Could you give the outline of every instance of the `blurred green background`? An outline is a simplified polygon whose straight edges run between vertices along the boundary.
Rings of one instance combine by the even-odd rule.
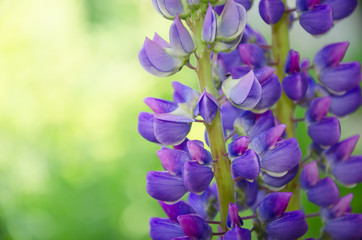
[[[0,0],[0,239],[148,239],[148,219],[152,216],[164,216],[158,203],[147,195],[145,189],[145,178],[147,171],[162,169],[155,153],[157,146],[142,139],[137,132],[137,116],[140,111],[149,111],[141,100],[147,96],[171,99],[171,82],[177,80],[196,88],[196,77],[188,68],[171,77],[159,79],[148,74],[139,65],[137,55],[145,36],[152,37],[156,31],[166,39],[170,22],[158,15],[152,6],[151,0],[31,0]],[[345,40],[349,40],[351,44],[345,61],[362,60],[361,8],[348,19],[339,23],[325,36],[314,38],[303,32],[297,22],[292,32],[292,47],[301,52],[303,56],[310,57],[326,43]],[[361,122],[362,110],[341,121],[343,137],[362,132]],[[270,29],[257,15],[257,3],[249,14],[249,23],[263,31],[270,41]],[[192,128],[191,138],[202,138],[202,128]],[[362,213],[362,205],[355,199],[353,203],[354,211]],[[301,131],[299,135],[304,149],[309,140]],[[352,190],[362,198],[362,187]],[[362,154],[361,141],[354,153]],[[315,211],[315,207],[309,204],[307,210]],[[313,220],[312,226],[320,224],[317,220]],[[316,234],[312,227],[310,235]],[[342,194],[352,191],[344,189]]]

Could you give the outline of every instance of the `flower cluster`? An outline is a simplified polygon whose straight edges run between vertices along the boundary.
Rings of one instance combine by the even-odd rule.
[[[360,136],[353,136],[341,141],[341,129],[339,119],[357,111],[362,101],[360,86],[361,78],[361,65],[357,62],[341,62],[350,43],[344,42],[329,44],[317,52],[313,60],[301,59],[298,51],[290,49],[288,45],[275,45],[282,40],[289,42],[288,28],[295,19],[292,12],[297,11],[300,23],[305,30],[313,35],[320,35],[330,30],[334,20],[340,20],[350,15],[356,7],[357,0],[297,0],[295,8],[289,8],[284,0],[260,0],[259,5],[260,16],[267,24],[277,26],[272,28],[273,42],[270,46],[262,34],[247,24],[247,12],[252,6],[251,0],[152,0],[153,6],[164,17],[173,21],[169,33],[169,43],[156,33],[151,41],[147,37],[139,54],[139,60],[143,68],[151,74],[161,77],[173,75],[186,66],[196,71],[201,91],[195,90],[179,82],[172,82],[173,89],[173,101],[149,97],[143,100],[153,113],[141,112],[138,119],[138,131],[146,139],[161,146],[157,154],[164,171],[148,171],[146,189],[148,194],[159,202],[168,218],[150,218],[150,237],[155,240],[208,240],[216,236],[226,240],[265,239],[292,240],[302,237],[308,230],[307,217],[320,217],[323,222],[322,239],[362,239],[362,214],[352,213],[350,205],[353,195],[349,194],[340,198],[339,189],[335,181],[350,187],[362,182],[362,156],[351,156]],[[304,159],[294,129],[301,122],[305,124],[312,143]],[[300,190],[306,193],[308,200],[320,208],[318,213],[304,213],[301,209]],[[203,124],[205,128],[204,139],[191,139],[187,138],[193,124]],[[294,118],[296,105],[305,109],[305,116],[301,119]],[[253,229],[247,229],[242,221],[252,221]],[[239,217],[244,214],[247,209],[252,215]],[[195,58],[196,66],[191,65]]]

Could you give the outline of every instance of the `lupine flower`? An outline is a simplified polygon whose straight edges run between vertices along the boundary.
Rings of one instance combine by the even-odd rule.
[[[232,228],[225,234],[224,239],[227,240],[236,240],[240,239],[247,240],[251,240],[251,233],[248,229],[240,228],[243,224],[242,220],[239,215],[237,206],[233,203],[229,203],[228,215],[227,222],[229,228]]]
[[[306,164],[303,169],[301,173],[301,180],[300,180],[302,188],[307,190],[311,188],[317,184],[319,180],[319,174],[318,167],[316,161],[312,161],[312,162]]]
[[[312,9],[302,13],[300,17],[300,24],[305,30],[313,35],[318,35],[323,34],[327,32],[332,28],[333,24],[333,18],[332,9],[329,5],[325,4],[321,4],[316,6]]]
[[[211,182],[213,178],[213,173],[210,167],[205,165],[202,165],[196,162],[187,162],[184,164],[183,171],[183,180],[186,187],[189,191],[195,193],[199,194],[206,190]]]
[[[324,70],[325,68],[334,67],[338,66],[342,60],[349,45],[349,42],[337,42],[339,43],[335,43],[324,46],[321,50],[318,51],[314,58],[314,65],[318,71]]]
[[[176,15],[175,19],[171,25],[169,32],[170,43],[173,50],[178,54],[183,57],[187,56],[195,50],[195,45],[191,36],[187,29],[185,28],[180,19],[179,15]]]
[[[219,108],[219,105],[216,98],[212,95],[206,92],[206,89],[201,96],[195,108],[194,113],[195,116],[199,114],[200,114],[203,119],[209,124],[211,124],[217,113]]]
[[[360,239],[362,236],[362,227],[361,229],[362,221],[362,214],[354,214],[350,213],[352,214],[345,214],[344,216],[331,220],[326,223],[325,231],[335,239],[337,240],[348,239]]]
[[[212,229],[202,217],[196,214],[189,214],[185,215],[179,215],[177,219],[183,231],[186,235],[192,239],[207,240],[211,240],[212,236]]]
[[[202,40],[205,42],[210,44],[214,42],[216,37],[217,28],[217,24],[216,15],[213,9],[211,4],[209,2],[209,6],[206,13],[203,25],[202,34]]]
[[[249,137],[245,136],[241,136],[233,140],[228,146],[228,150],[229,154],[231,157],[235,157],[243,155],[243,154],[248,147],[249,143]]]
[[[189,204],[193,207],[197,213],[205,219],[210,220],[214,219],[217,213],[219,208],[218,201],[218,197],[216,184],[214,184],[210,186],[200,195],[194,193],[190,193],[188,199]]]
[[[248,66],[254,68],[261,68],[265,66],[266,64],[266,58],[264,53],[262,49],[256,44],[240,44],[238,48],[243,63]]]
[[[259,12],[263,20],[268,24],[274,24],[278,22],[282,16],[284,12],[285,7],[283,2],[280,0],[261,0],[259,4]]]
[[[177,14],[181,16],[182,18],[186,17],[189,13],[188,8],[184,6],[184,5],[182,0],[152,0],[153,5],[156,11],[164,17],[168,19],[172,19],[176,17]]]
[[[253,180],[257,178],[259,174],[260,170],[260,161],[258,156],[252,149],[248,149],[244,154],[239,157],[235,158],[232,162],[232,165],[231,165],[234,178],[241,177],[249,180]]]
[[[328,207],[334,204],[338,201],[339,197],[339,191],[337,186],[331,178],[327,177],[318,181],[318,183],[312,187],[307,190],[307,194],[308,200],[319,206],[324,207]]]

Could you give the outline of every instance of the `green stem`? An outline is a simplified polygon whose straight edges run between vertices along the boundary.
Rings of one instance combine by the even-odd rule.
[[[277,64],[275,70],[281,82],[285,76],[284,69],[287,56],[290,49],[289,36],[289,12],[285,12],[280,20],[280,21],[272,26],[272,49],[274,60]],[[296,137],[295,130],[293,119],[294,119],[295,106],[292,101],[288,98],[284,92],[276,105],[275,114],[278,119],[282,123],[287,125],[286,130],[288,137]],[[287,186],[285,190],[294,193],[290,201],[288,206],[288,210],[295,210],[300,209],[300,186],[298,180],[298,174]],[[286,0],[283,0],[286,7]]]
[[[218,191],[220,211],[221,225],[223,231],[227,231],[226,218],[227,220],[228,208],[229,202],[234,202],[234,183],[231,174],[231,163],[227,156],[221,119],[220,111],[219,111],[211,124],[205,124],[209,140],[212,157],[215,161],[214,166],[214,175],[216,180]],[[200,92],[205,90],[209,93],[217,97],[217,93],[212,76],[211,52],[207,45],[203,44],[201,40],[201,34],[204,15],[200,13],[199,17],[194,19],[193,26],[190,26],[194,33],[198,47],[196,52],[198,56],[196,71],[199,80]]]

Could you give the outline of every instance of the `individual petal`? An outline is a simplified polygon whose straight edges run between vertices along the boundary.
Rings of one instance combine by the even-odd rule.
[[[203,41],[210,44],[214,42],[216,37],[217,28],[217,24],[216,15],[213,9],[211,4],[209,2],[209,5],[207,11],[205,15],[202,31],[202,41]]]
[[[249,137],[245,136],[241,136],[233,140],[228,146],[228,150],[229,156],[234,157],[241,156],[245,151],[248,147],[249,141]]]
[[[243,197],[245,201],[246,206],[249,207],[253,206],[255,203],[257,199],[258,193],[258,185],[257,181],[250,182],[250,181],[243,179],[236,182],[237,186],[237,187],[241,189],[243,193]]]
[[[257,209],[258,217],[262,222],[268,222],[273,221],[273,219],[281,217],[284,213],[288,205],[290,199],[292,195],[292,193],[288,192],[274,192],[276,193],[271,193],[267,195],[266,196]]]
[[[248,229],[242,228],[241,228],[238,226],[235,227],[227,232],[224,236],[224,240],[251,240],[251,233]]]
[[[253,69],[248,66],[242,65],[244,66],[237,66],[231,69],[230,74],[233,79],[238,79],[244,76],[250,72]]]
[[[211,153],[204,148],[203,145],[199,144],[199,141],[195,140],[190,140],[192,141],[188,141],[187,146],[189,151],[191,155],[192,160],[196,160],[199,164],[209,164],[212,162],[212,158]]]
[[[330,108],[330,112],[334,114],[339,117],[343,117],[348,115],[356,111],[360,106],[362,102],[361,89],[359,86],[341,95],[332,95],[332,98]]]
[[[255,106],[253,110],[256,111],[261,112],[271,108],[279,99],[282,93],[282,87],[276,74],[274,74],[261,83],[262,90],[260,102]]]
[[[353,198],[353,194],[351,193],[339,199],[337,203],[333,206],[331,210],[333,215],[333,218],[337,218],[342,216],[343,215],[348,212],[348,210],[350,207],[351,202]]]
[[[314,64],[318,71],[320,71],[326,68],[333,67],[337,67],[335,66],[339,65],[344,56],[349,45],[349,44],[348,40],[344,42],[339,42],[331,44],[325,46],[320,50],[317,53],[314,58]]]
[[[234,51],[227,53],[225,53],[221,52],[217,54],[217,61],[223,63],[225,67],[225,73],[231,72],[231,70],[235,67],[240,66],[242,63],[240,55],[238,50],[236,48]]]
[[[339,20],[349,16],[355,9],[356,9],[358,0],[322,0],[321,2],[330,6],[331,6],[334,20]]]
[[[282,188],[291,181],[293,180],[298,173],[299,167],[299,165],[296,165],[295,167],[288,171],[285,175],[281,176],[272,176],[268,174],[269,173],[263,171],[262,174],[262,178],[264,183],[274,190],[278,190],[281,188]]]
[[[301,175],[300,181],[301,185],[304,190],[307,190],[314,186],[318,183],[319,179],[319,174],[318,167],[316,161],[313,161],[304,165]]]
[[[150,225],[150,235],[151,239],[156,240],[169,240],[175,238],[184,236],[185,234],[182,229],[180,225],[168,219],[164,218],[151,218],[149,223]]]
[[[200,94],[196,91],[190,87],[182,84],[176,81],[172,82],[172,84],[174,89],[173,98],[175,103],[189,103],[194,102],[196,103],[198,99]]]
[[[359,139],[359,135],[355,135],[342,141],[334,145],[327,150],[324,154],[325,157],[327,161],[331,164],[338,162],[347,161],[345,160],[349,159],[353,151],[354,150]]]
[[[204,219],[211,220],[215,217],[218,211],[218,200],[216,195],[213,190],[213,185],[208,188],[200,195],[194,193],[190,193],[188,199],[189,204],[194,208],[196,212],[204,218]]]
[[[170,174],[175,175],[181,176],[183,167],[186,162],[191,160],[190,156],[186,152],[179,150],[174,149],[162,148],[162,149],[156,152],[156,153],[160,160],[164,169],[168,171]]]
[[[229,228],[233,228],[233,227],[237,226],[241,227],[243,224],[243,222],[239,215],[238,210],[238,208],[236,204],[234,203],[229,203],[228,212],[227,221],[227,225]]]
[[[281,18],[284,12],[285,8],[284,3],[280,0],[261,0],[259,4],[259,12],[260,14],[262,19],[268,24],[274,24],[278,22]]]
[[[193,208],[190,205],[183,201],[180,201],[174,204],[168,204],[161,201],[159,201],[159,203],[171,221],[176,222],[177,222],[177,217],[181,215],[190,214],[194,214],[195,212]]]
[[[194,116],[197,116],[199,113],[203,119],[209,124],[211,124],[215,117],[219,109],[219,105],[216,98],[211,94],[207,93],[206,90],[205,90],[199,99],[194,110]]]
[[[177,218],[180,225],[182,229],[185,233],[188,236],[192,239],[205,240],[211,240],[212,236],[212,229],[202,217],[196,214],[189,214],[185,215],[182,215]]]
[[[251,179],[255,179],[258,177],[260,170],[260,163],[258,155],[251,149],[247,150],[246,150],[244,154],[239,157],[236,158],[232,161],[231,166],[233,177],[234,178],[242,177],[243,178],[251,180]]]
[[[168,19],[172,19],[176,17],[176,15],[181,15],[179,16],[184,17],[188,15],[188,9],[184,7],[183,2],[182,0],[153,0],[154,6],[157,11],[164,17]],[[157,7],[156,9],[156,5],[157,3]]]
[[[307,231],[308,227],[304,213],[301,211],[290,211],[292,212],[287,212],[281,217],[269,223],[265,227],[265,231],[269,236],[279,240],[286,240],[297,239],[303,236]]]
[[[195,162],[186,162],[184,166],[183,173],[183,181],[186,187],[190,192],[199,194],[206,190],[210,184],[213,178],[213,173],[211,168],[205,165],[200,165],[199,163]]]
[[[275,147],[264,152],[264,154],[260,156],[261,167],[266,170],[270,172],[279,173],[283,173],[290,170],[297,165],[301,158],[302,154],[299,145],[298,141],[294,138],[290,138],[281,141],[276,144]]]
[[[252,139],[251,143],[251,147],[256,153],[261,154],[265,152],[267,150],[275,147],[275,146],[280,139],[285,130],[286,126],[285,124],[281,124],[279,125],[264,131],[260,133],[255,137]]]
[[[342,162],[338,162],[333,165],[332,168],[332,173],[338,181],[346,185],[353,185],[362,182],[362,156],[352,156],[347,160]]]
[[[146,189],[148,194],[152,197],[156,199],[161,201],[172,202],[178,201],[187,191],[186,187],[184,185],[182,178],[177,176],[174,176],[167,172],[149,171],[146,180],[147,180]]]
[[[176,145],[182,142],[186,137],[191,128],[191,123],[193,119],[186,118],[182,116],[169,114],[160,114],[153,116],[155,117],[154,122],[154,131],[156,139],[161,143],[165,145]]]
[[[145,70],[150,73],[156,76],[163,77],[169,76],[175,73],[180,70],[182,66],[182,62],[176,57],[169,54],[166,49],[148,38],[146,39],[143,46],[138,55],[140,63]]]
[[[342,63],[335,67],[328,68],[321,72],[320,77],[321,82],[329,89],[335,92],[342,92],[350,90],[358,86],[360,82],[362,77],[361,72],[361,66],[359,62],[351,62],[349,63]]]
[[[318,35],[323,34],[330,30],[332,28],[333,24],[332,9],[329,5],[325,4],[322,4],[317,6],[313,9],[305,12],[301,14],[300,19],[300,25],[308,32],[313,35]]]
[[[325,208],[330,206],[334,204],[338,201],[339,197],[339,191],[337,186],[333,180],[329,177],[328,177],[321,179],[318,183],[307,191],[307,194],[308,200],[317,205]]]
[[[260,133],[270,128],[275,126],[274,117],[272,111],[269,110],[262,114],[255,114],[255,115],[251,113],[246,114],[246,112],[242,117],[242,123],[250,139],[252,139]],[[254,115],[254,119],[251,120],[253,121],[248,120],[247,115]],[[252,123],[252,125],[251,126],[248,124]]]
[[[142,137],[143,137],[147,140],[155,143],[159,143],[159,142],[156,138],[154,132],[154,114],[145,112],[141,112],[138,117],[138,131]]]
[[[271,67],[267,66],[264,67],[259,69],[255,69],[254,72],[255,75],[258,80],[261,84],[268,79],[275,73],[275,69]]]
[[[327,222],[324,230],[336,240],[353,239],[360,239],[362,236],[362,214],[346,214],[339,218],[333,219]]]
[[[340,128],[340,124],[338,118],[334,117],[326,117],[320,121],[312,124],[308,126],[308,133],[312,140],[317,144],[324,146],[330,146],[336,144],[339,140],[341,133]]]
[[[222,40],[226,40],[228,41],[233,40],[239,36],[240,36],[246,24],[246,12],[245,8],[241,5],[234,2],[234,0],[227,0],[219,19],[218,18],[217,35],[217,39]]]
[[[264,53],[262,49],[259,45],[254,43],[249,43],[251,44],[240,44],[238,47],[242,62],[250,67],[257,68],[261,68],[266,66],[266,58]]]
[[[299,73],[296,73],[291,75],[287,76],[283,79],[282,84],[284,90],[286,94],[290,99],[294,101],[298,101],[302,100],[306,93],[308,86],[308,79],[304,77],[303,76],[303,75]]]
[[[300,70],[299,64],[300,58],[300,56],[298,52],[294,50],[291,49],[288,54],[287,57],[285,64],[285,72],[289,74],[293,74],[299,72]]]
[[[327,115],[331,101],[331,97],[327,96],[328,97],[323,97],[315,98],[311,103],[308,109],[305,114],[305,116],[307,123],[319,122],[320,121],[327,116]]]
[[[173,111],[178,107],[177,104],[170,101],[165,100],[156,98],[148,97],[144,99],[144,101],[152,110],[154,112],[158,114],[165,113],[169,113]]]
[[[170,42],[172,49],[182,56],[184,56],[188,55],[195,50],[195,45],[192,38],[190,34],[181,21],[179,15],[176,15],[176,16],[173,22],[170,27],[169,34]]]
[[[227,101],[221,105],[221,116],[222,122],[224,129],[229,130],[233,130],[234,128],[234,123],[235,119],[241,116],[241,115],[244,111],[241,109],[234,106],[230,101]]]

